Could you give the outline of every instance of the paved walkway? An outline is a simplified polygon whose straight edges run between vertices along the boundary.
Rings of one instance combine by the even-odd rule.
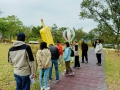
[[[74,76],[65,77],[65,76],[61,74],[60,77],[60,81],[57,83],[53,83],[50,85],[51,89],[49,90],[107,90],[106,84],[104,79],[105,79],[104,69],[103,67],[104,59],[104,55],[102,55],[102,66],[98,66],[96,65],[97,59],[96,61],[96,56],[93,49],[89,49],[88,53],[88,57],[89,61],[88,64],[80,63],[81,64],[81,68],[79,69],[74,69],[72,70],[76,73],[75,74]],[[81,60],[80,61],[81,63]]]

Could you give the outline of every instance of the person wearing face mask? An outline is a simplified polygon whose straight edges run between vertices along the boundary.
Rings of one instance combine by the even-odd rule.
[[[103,48],[101,42],[101,40],[97,40],[96,42],[98,42],[96,44],[95,51],[97,59],[98,62],[96,64],[99,66],[101,66],[101,61],[102,49]]]

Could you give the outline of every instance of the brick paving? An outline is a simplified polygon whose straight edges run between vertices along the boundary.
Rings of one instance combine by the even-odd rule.
[[[88,54],[88,64],[82,63],[79,64],[81,64],[81,68],[79,69],[74,69],[72,70],[76,73],[75,74],[74,76],[65,77],[65,76],[61,74],[60,77],[60,81],[57,83],[51,83],[50,85],[51,89],[49,90],[107,90],[106,84],[105,81],[104,67],[103,69],[104,63],[104,56],[102,53],[102,66],[98,66],[96,65],[97,61],[96,56],[93,49],[91,49],[93,48],[89,49]],[[81,58],[80,61],[81,62]]]

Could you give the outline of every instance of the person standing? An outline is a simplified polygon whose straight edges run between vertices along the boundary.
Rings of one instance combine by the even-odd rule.
[[[50,67],[49,76],[49,80],[52,81],[52,69],[54,64],[56,77],[56,82],[60,81],[59,80],[59,75],[58,64],[58,60],[60,55],[59,51],[57,47],[53,46],[53,44],[50,44],[49,47],[51,54],[51,58],[52,66]]]
[[[96,47],[95,46],[95,51],[98,62],[96,64],[99,66],[101,66],[101,59],[102,51],[102,47],[101,40],[97,40]]]
[[[44,90],[42,89],[47,90],[51,89],[50,88],[49,86],[48,88],[48,82],[47,78],[48,80],[49,70],[51,66],[51,60],[50,62],[51,58],[51,53],[49,49],[47,47],[47,43],[46,42],[42,42],[40,45],[40,51],[39,49],[36,55],[36,59],[37,59],[38,66],[40,69],[39,79],[41,88],[41,90]],[[43,80],[42,82],[43,79],[44,77],[44,81],[45,89],[44,89],[43,84]]]
[[[72,52],[73,50],[73,55],[71,57],[71,61],[72,63],[76,60],[73,59],[75,59],[74,55],[73,46],[74,46],[72,42],[71,46]]]
[[[9,49],[8,56],[8,62],[12,64],[14,67],[14,75],[16,82],[16,90],[30,90],[30,79],[29,77],[32,73],[32,77],[30,78],[34,78],[35,76],[35,70],[36,72],[35,68],[35,64],[33,56],[32,51],[29,45],[26,45],[24,41],[25,41],[25,34],[21,32],[21,34],[20,32],[17,36],[17,41],[14,42],[12,47]]]
[[[74,41],[73,44],[74,44],[73,48],[75,60],[74,64],[74,68],[80,68],[79,55],[79,49],[77,41]]]
[[[88,55],[87,54],[88,50],[88,46],[84,41],[83,39],[81,44],[82,56],[82,62],[80,63],[84,63],[84,56],[86,60],[86,63],[88,63]]]
[[[65,76],[74,75],[74,73],[71,68],[70,65],[70,61],[71,49],[69,43],[70,42],[65,42],[64,57],[65,64],[66,68],[66,71]],[[70,70],[70,74],[69,72]]]
[[[58,62],[59,60],[59,65],[61,66],[62,65],[63,67],[63,51],[62,46],[58,40],[57,42],[57,47],[59,51],[60,55],[59,58]]]
[[[96,40],[95,40],[92,45],[94,48],[95,50],[96,45],[97,41],[96,43]]]

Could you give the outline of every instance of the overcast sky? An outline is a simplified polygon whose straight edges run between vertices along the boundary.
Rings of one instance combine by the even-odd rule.
[[[80,10],[80,3],[83,1],[81,0],[0,0],[0,10],[5,13],[0,15],[0,17],[7,17],[9,15],[14,15],[22,21],[24,25],[28,26],[33,25],[37,26],[41,26],[41,24],[40,19],[43,18],[45,25],[49,26],[53,26],[53,24],[56,24],[59,28],[62,27],[70,27],[68,28],[73,29],[73,26],[75,29],[82,28],[83,26],[83,30],[86,32],[88,32],[92,29],[96,27],[97,27],[97,23],[96,23],[92,20],[88,19],[82,20],[80,20],[78,14],[79,16]]]

